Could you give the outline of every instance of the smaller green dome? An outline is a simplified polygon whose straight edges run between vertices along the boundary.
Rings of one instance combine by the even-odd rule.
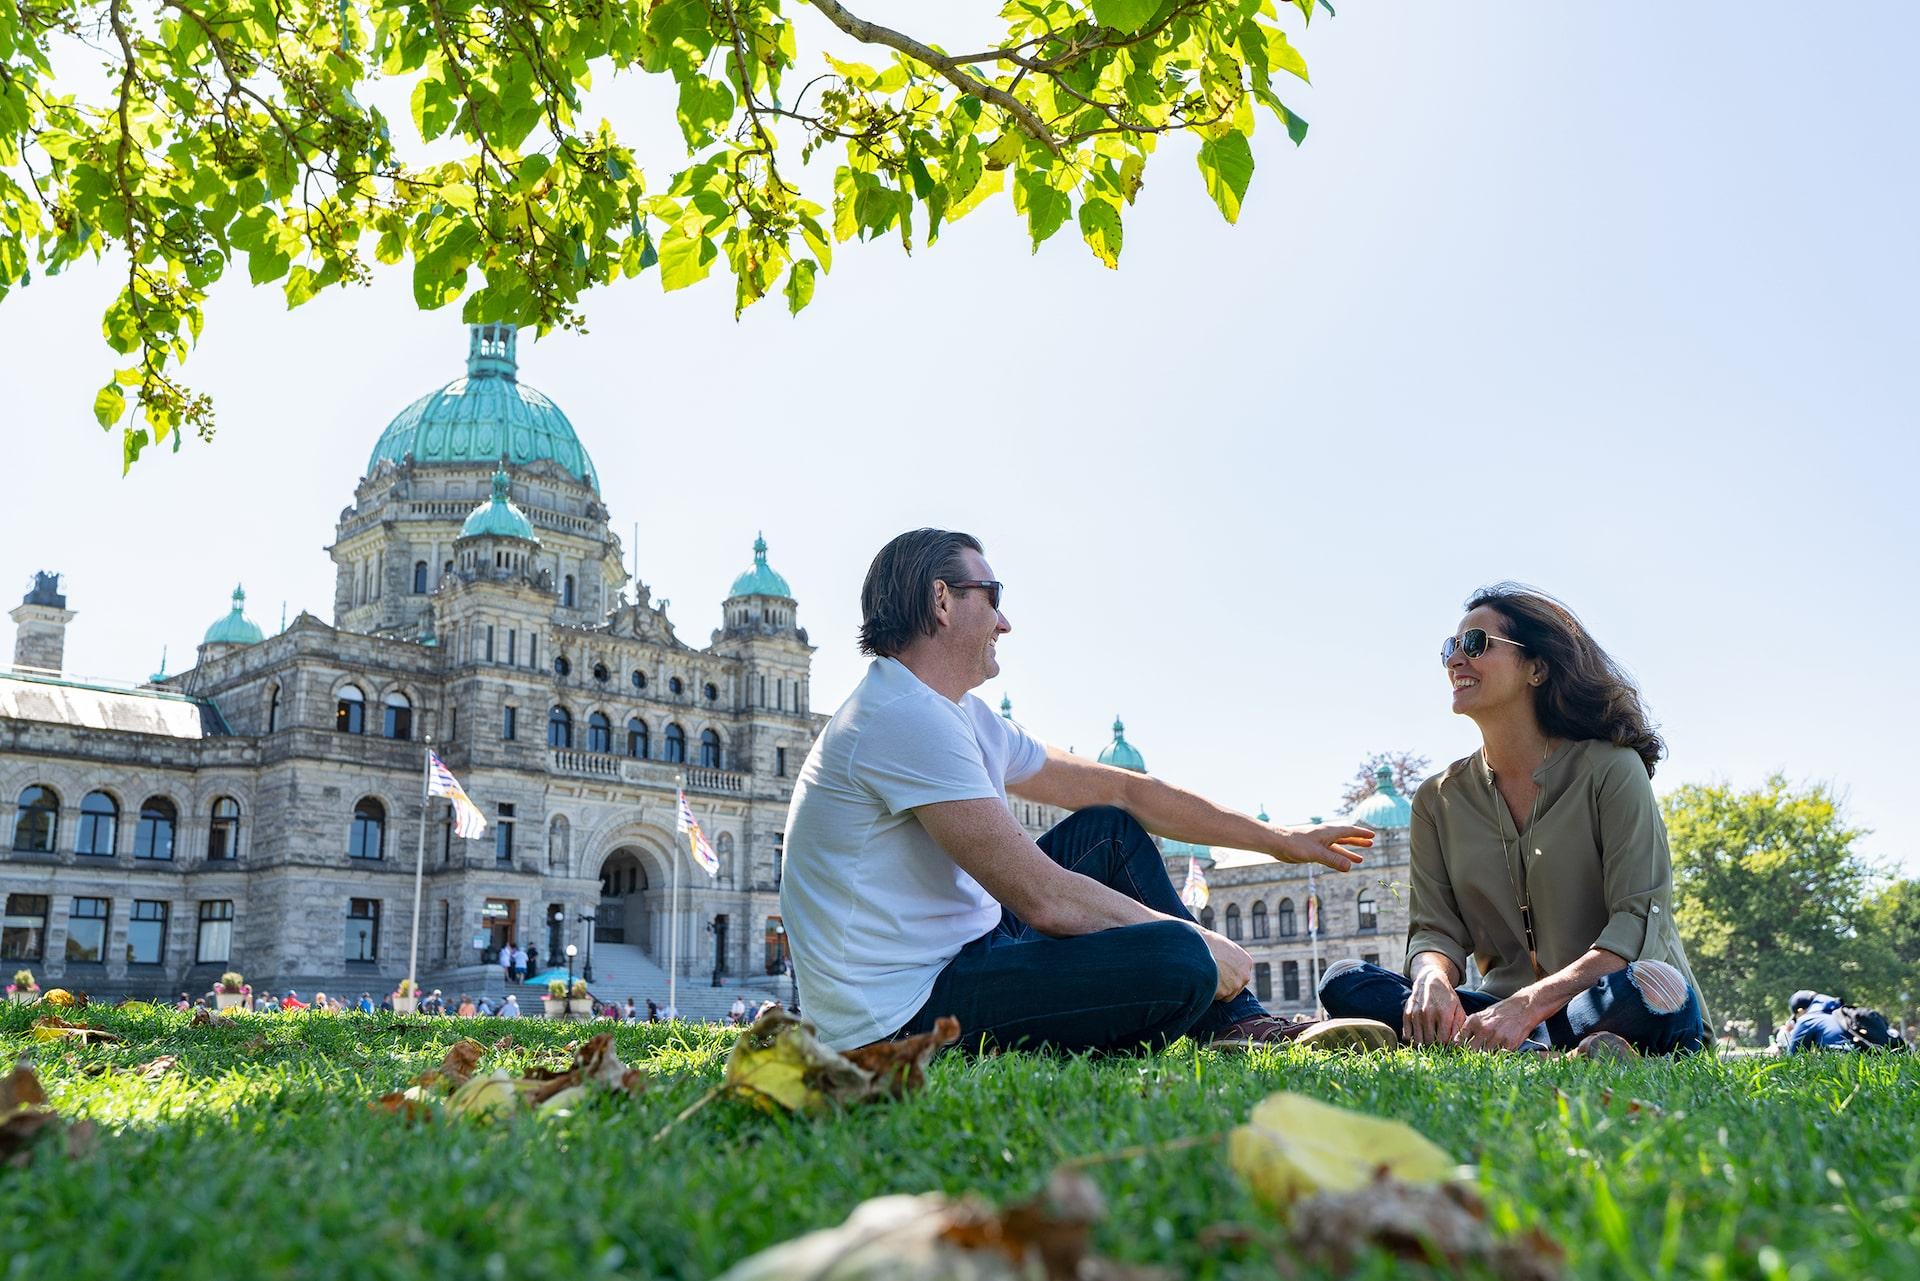
[[[1004,695],[1000,707],[1000,715],[1005,719],[1012,720],[1012,707],[1010,696]]]
[[[264,640],[262,629],[244,613],[245,594],[243,586],[237,585],[232,596],[231,611],[207,629],[203,639],[204,644],[254,644]]]
[[[1376,791],[1357,805],[1349,816],[1350,822],[1364,824],[1377,830],[1411,828],[1412,804],[1394,785],[1391,768],[1383,763],[1376,769]]]
[[[793,599],[791,589],[785,578],[769,567],[766,556],[767,545],[762,534],[757,536],[753,546],[754,566],[734,579],[729,598],[756,595]]]
[[[1189,856],[1197,860],[1213,861],[1213,851],[1210,846],[1188,843],[1163,837],[1162,844],[1163,857]]]
[[[505,469],[499,469],[493,474],[491,499],[474,509],[463,525],[460,537],[505,537],[534,542],[539,541],[528,518],[509,500],[510,479]]]
[[[1148,772],[1142,756],[1124,737],[1124,724],[1117,715],[1113,727],[1114,739],[1097,757],[1098,763],[1109,765],[1142,773]]]

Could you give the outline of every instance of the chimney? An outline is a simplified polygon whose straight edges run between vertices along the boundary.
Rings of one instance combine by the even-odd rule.
[[[66,599],[60,588],[60,574],[41,570],[34,575],[33,585],[20,604],[9,612],[17,627],[13,664],[17,668],[36,669],[57,674],[63,670],[65,629],[77,612],[66,609]]]

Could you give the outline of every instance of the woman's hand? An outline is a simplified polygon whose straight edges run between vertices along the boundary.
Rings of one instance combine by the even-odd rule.
[[[1450,1045],[1457,1042],[1468,1020],[1453,985],[1437,967],[1427,967],[1415,979],[1412,993],[1403,1011],[1402,1024],[1407,1040],[1414,1045]]]
[[[1531,1000],[1522,994],[1515,994],[1466,1019],[1461,1039],[1464,1045],[1484,1050],[1516,1050],[1542,1021]]]
[[[1376,833],[1365,827],[1336,824],[1321,824],[1312,826],[1293,828],[1276,826],[1272,829],[1279,835],[1279,848],[1272,852],[1280,861],[1295,864],[1316,863],[1341,872],[1349,871],[1363,861],[1363,850],[1371,847]]]

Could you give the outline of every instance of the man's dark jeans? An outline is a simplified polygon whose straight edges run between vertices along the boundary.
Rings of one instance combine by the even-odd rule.
[[[1705,1045],[1703,1007],[1698,993],[1685,985],[1678,972],[1657,962],[1633,964],[1605,976],[1573,998],[1564,1009],[1534,1029],[1521,1050],[1574,1049],[1585,1036],[1596,1031],[1615,1032],[1643,1052],[1652,1054],[1689,1053]],[[1320,999],[1330,1016],[1375,1019],[1402,1033],[1402,1014],[1413,989],[1408,977],[1377,965],[1350,962],[1330,968],[1320,987]],[[1661,967],[1665,975],[1649,983],[1672,982],[1675,995],[1685,986],[1685,998],[1672,1009],[1655,1009],[1641,989],[1635,967],[1642,964]],[[1495,1004],[1500,998],[1474,989],[1458,989],[1456,995],[1470,1016]]]
[[[1125,810],[1097,807],[1074,813],[1037,840],[1039,847],[1056,863],[1181,921],[1158,921],[1061,939],[1040,934],[1004,907],[998,927],[965,946],[940,974],[925,1005],[899,1032],[904,1035],[929,1030],[938,1017],[950,1015],[960,1020],[963,1047],[1081,1050],[1158,1048],[1188,1033],[1201,1038],[1264,1010],[1248,991],[1225,1002],[1213,1001],[1218,976],[1212,956],[1175,892],[1159,852],[1144,829]]]

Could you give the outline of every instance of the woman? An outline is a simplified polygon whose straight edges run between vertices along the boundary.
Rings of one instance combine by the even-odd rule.
[[[1543,594],[1505,583],[1476,593],[1442,653],[1455,711],[1476,721],[1484,746],[1421,785],[1414,802],[1411,836],[1411,915],[1406,976],[1347,959],[1328,966],[1319,989],[1329,1015],[1379,1019],[1414,1045],[1456,1044],[1485,1049],[1577,1049],[1587,1052],[1689,1053],[1706,1045],[1705,1012],[1672,917],[1670,861],[1665,829],[1649,780],[1664,749],[1632,684],[1568,609]],[[1469,955],[1483,976],[1475,988],[1462,988]]]

